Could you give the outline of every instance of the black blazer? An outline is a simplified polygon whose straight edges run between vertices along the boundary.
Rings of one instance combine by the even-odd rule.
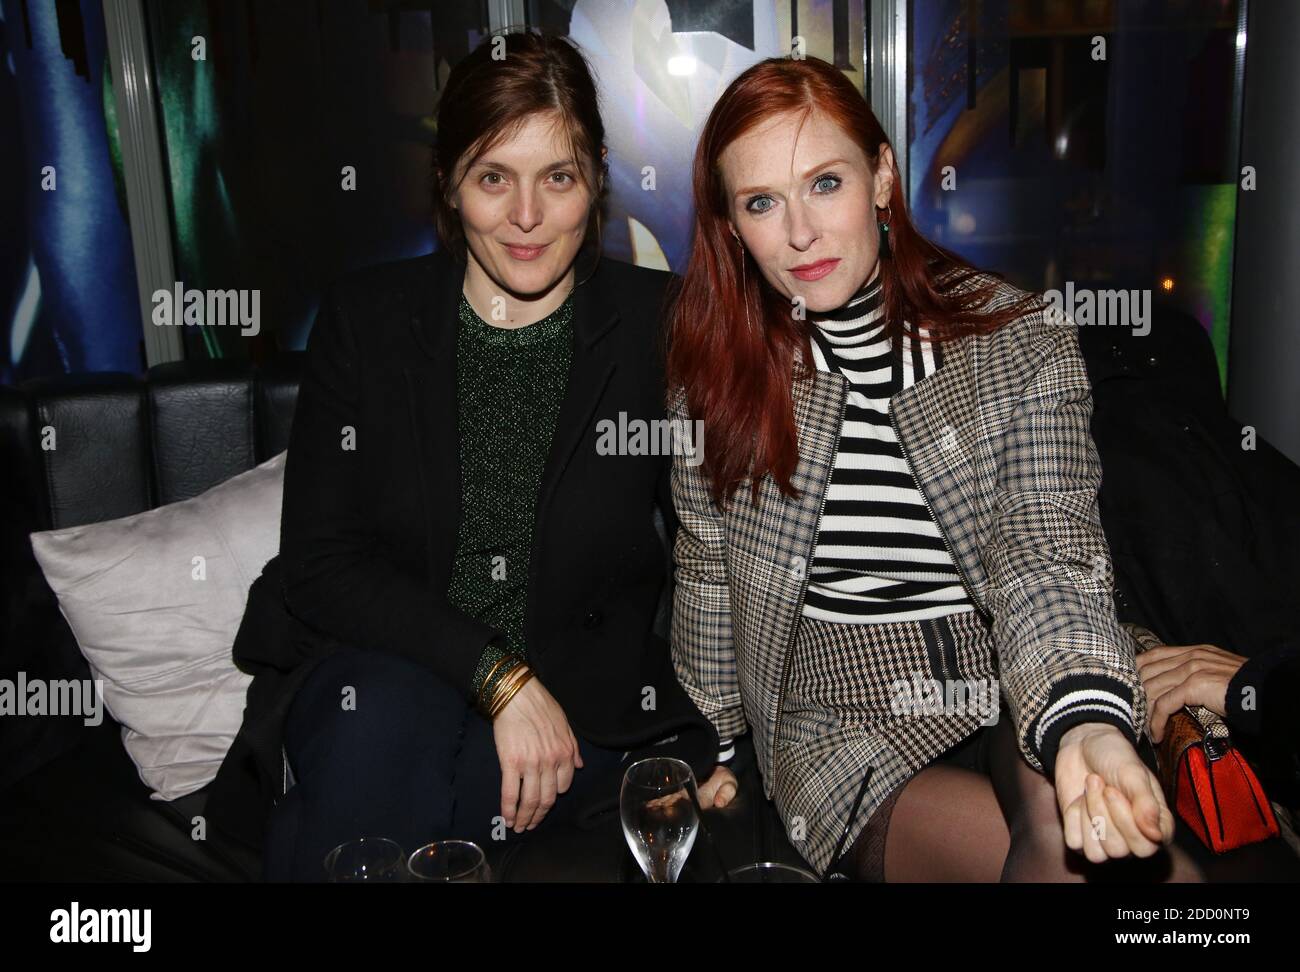
[[[281,753],[284,718],[294,693],[316,660],[342,645],[394,652],[426,666],[466,694],[482,649],[500,632],[452,607],[446,597],[460,513],[455,354],[463,265],[440,253],[355,271],[328,289],[310,337],[286,461],[280,552],[254,584],[234,650],[237,665],[255,676],[248,695],[243,726],[213,785],[207,812],[214,826],[259,845],[266,812],[285,789]],[[717,751],[716,731],[685,694],[674,675],[668,644],[651,630],[670,561],[653,519],[656,504],[664,516],[670,542],[675,530],[668,455],[603,455],[598,453],[599,422],[665,419],[660,337],[669,275],[602,258],[595,273],[575,289],[574,346],[569,380],[539,490],[524,636],[536,674],[562,707],[575,734],[603,747],[678,755],[703,777],[711,770]],[[584,819],[617,803],[617,779],[595,790]]]

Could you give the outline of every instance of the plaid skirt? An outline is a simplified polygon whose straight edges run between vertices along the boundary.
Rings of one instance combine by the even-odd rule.
[[[773,758],[773,799],[792,843],[819,874],[861,838],[874,814],[918,771],[998,719],[1001,708],[996,678],[997,662],[991,631],[976,611],[965,611],[930,620],[858,624],[834,623],[801,616],[793,645],[788,685],[780,713]]]

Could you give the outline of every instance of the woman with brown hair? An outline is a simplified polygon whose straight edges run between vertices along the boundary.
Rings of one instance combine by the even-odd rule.
[[[595,85],[580,53],[565,40],[528,32],[489,38],[450,72],[438,109],[435,204],[442,252],[352,273],[328,291],[310,338],[285,471],[281,553],[259,580],[263,609],[284,605],[283,635],[237,645],[240,664],[257,673],[244,723],[259,766],[273,764],[283,743],[288,790],[276,787],[266,842],[265,875],[272,879],[322,879],[326,852],[348,839],[386,836],[410,851],[433,839],[459,837],[492,848],[562,816],[581,822],[616,805],[624,761],[655,753],[681,756],[700,770],[711,767],[717,735],[675,681],[667,644],[650,631],[666,572],[653,510],[658,504],[673,530],[667,455],[611,455],[597,446],[605,422],[663,421],[663,375],[656,356],[666,275],[599,258],[599,204],[607,179]]]
[[[1041,303],[922,238],[910,223],[888,139],[862,96],[840,70],[811,58],[766,60],[741,74],[724,92],[703,128],[694,163],[695,235],[690,263],[670,322],[669,381],[674,419],[703,421],[703,463],[674,462],[673,493],[680,522],[672,647],[679,678],[727,743],[749,727],[766,788],[805,859],[821,870],[839,869],[866,880],[1069,880],[1110,858],[1140,857],[1145,878],[1196,877],[1186,858],[1168,850],[1174,823],[1156,777],[1136,751],[1147,716],[1131,636],[1115,618],[1111,566],[1095,503],[1101,469],[1088,430],[1092,401],[1075,331]],[[720,766],[702,788],[702,798],[721,806],[735,791],[734,776]]]

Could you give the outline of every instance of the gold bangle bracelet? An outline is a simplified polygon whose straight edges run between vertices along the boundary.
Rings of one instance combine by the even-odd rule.
[[[526,665],[522,659],[512,655],[511,659],[515,664],[504,673],[493,686],[490,695],[483,702],[480,707],[480,711],[486,716],[491,716],[504,689],[511,684],[522,668]]]
[[[522,674],[515,679],[508,690],[504,693],[504,697],[494,700],[495,704],[491,716],[495,718],[534,675],[533,671],[525,666],[519,666],[524,669]]]
[[[482,709],[484,701],[484,693],[491,681],[494,674],[501,665],[518,657],[511,653],[506,653],[493,665],[481,683],[476,700],[476,706]]]
[[[527,664],[521,663],[504,676],[497,685],[488,707],[489,718],[495,717],[505,706],[512,697],[518,686],[522,687],[522,680],[528,671]]]
[[[523,678],[502,698],[498,707],[492,714],[493,720],[502,711],[507,707],[514,697],[524,686],[529,678]]]

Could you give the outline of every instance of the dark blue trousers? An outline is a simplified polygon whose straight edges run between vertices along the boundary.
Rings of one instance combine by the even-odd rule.
[[[271,881],[324,881],[324,858],[333,847],[358,837],[386,837],[399,843],[408,855],[422,845],[438,839],[468,839],[490,851],[493,840],[520,841],[570,816],[586,783],[623,760],[624,753],[598,747],[578,738],[585,767],[575,772],[573,783],[534,830],[518,834],[501,822],[501,775],[491,723],[472,708],[459,692],[429,670],[393,654],[350,650],[334,653],[319,663],[297,692],[287,718],[285,746],[295,783],[273,810],[269,822],[264,859],[264,879]],[[355,706],[344,708],[348,690]]]

